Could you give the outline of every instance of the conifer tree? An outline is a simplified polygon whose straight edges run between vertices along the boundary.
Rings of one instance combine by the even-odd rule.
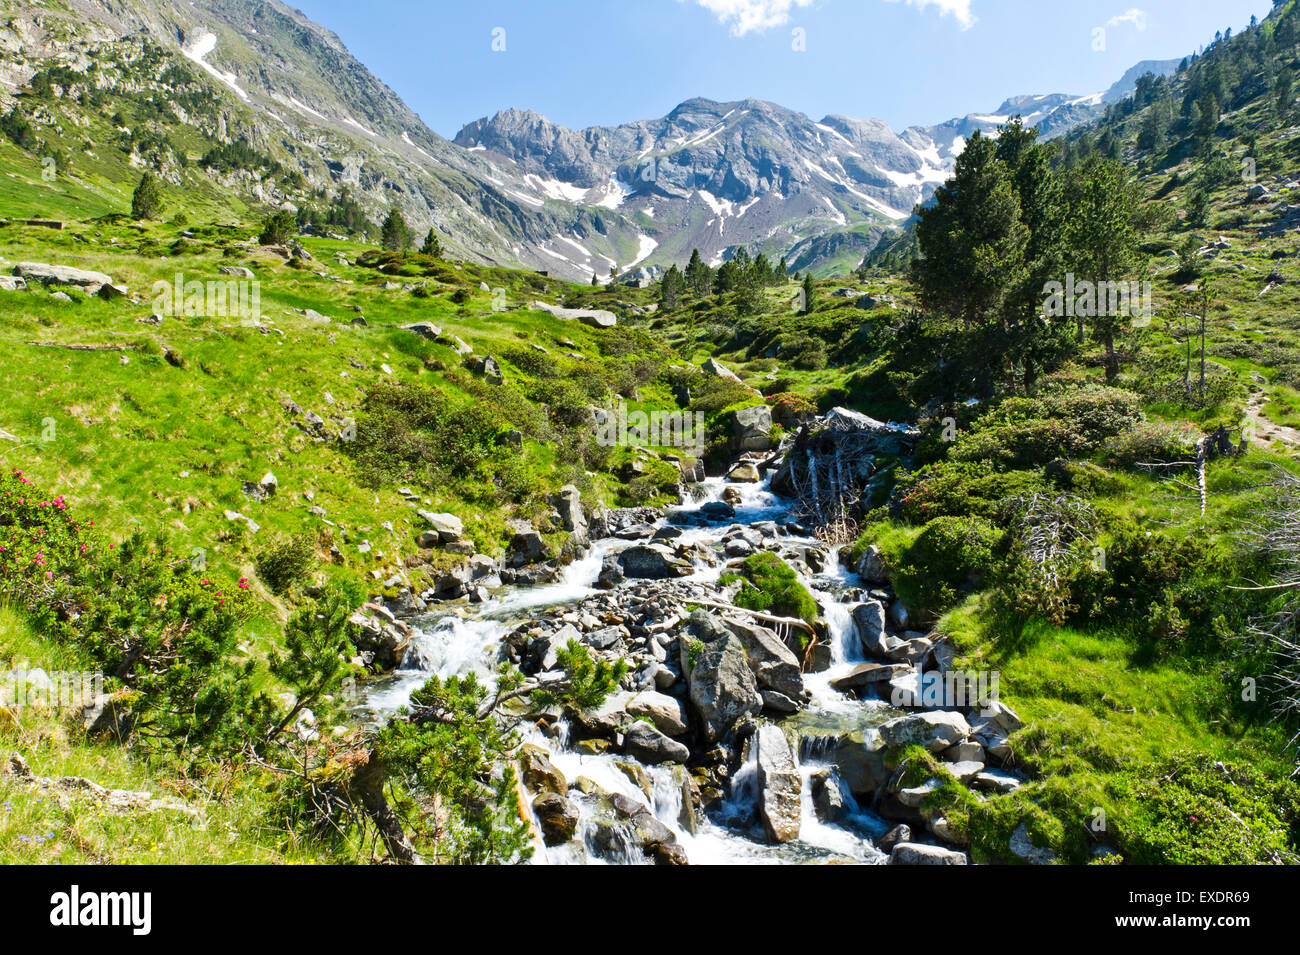
[[[157,218],[162,210],[162,199],[161,190],[157,179],[152,172],[145,171],[132,196],[132,217],[137,220]]]

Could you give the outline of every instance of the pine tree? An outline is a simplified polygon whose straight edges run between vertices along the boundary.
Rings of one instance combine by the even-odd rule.
[[[803,310],[804,314],[812,312],[814,306],[815,288],[811,271],[810,269],[806,274],[802,285],[803,301]]]
[[[157,218],[162,210],[162,200],[161,189],[155,176],[150,172],[145,172],[135,190],[132,199],[132,217],[137,220]]]
[[[430,228],[421,249],[422,253],[439,259],[442,255],[442,250],[440,242],[433,228]]]
[[[1068,189],[1069,208],[1067,237],[1074,273],[1098,284],[1124,280],[1141,269],[1142,262],[1139,247],[1140,236],[1133,223],[1133,216],[1139,204],[1139,196],[1122,166],[1110,160],[1095,158],[1077,172]],[[1129,315],[1101,314],[1110,310],[1099,308],[1094,319],[1094,337],[1106,347],[1104,363],[1107,382],[1113,382],[1118,375],[1119,363],[1115,348],[1115,337],[1130,320]]]
[[[979,397],[992,397],[996,380],[1003,380],[1008,355],[1005,326],[1008,301],[1021,292],[1028,230],[1022,221],[1015,186],[1004,162],[998,162],[998,143],[976,131],[961,154],[948,182],[936,190],[933,204],[919,212],[915,231],[920,255],[912,266],[923,312],[937,322],[940,333],[953,340],[949,379],[954,398],[973,384]]]
[[[780,260],[774,271],[774,279],[777,284],[782,284],[789,281],[789,270],[786,257],[783,255]]]
[[[287,210],[279,210],[265,220],[259,239],[261,245],[284,245],[297,233],[297,220],[295,214]]]
[[[399,253],[405,252],[410,247],[412,240],[411,232],[397,206],[392,206],[381,228],[381,246],[389,251]]]
[[[694,249],[685,271],[685,278],[691,294],[697,298],[702,298],[710,293],[713,283],[712,270],[703,262],[698,249]]]
[[[660,282],[660,307],[665,310],[670,310],[678,307],[684,284],[684,279],[679,269],[674,263],[664,275]]]

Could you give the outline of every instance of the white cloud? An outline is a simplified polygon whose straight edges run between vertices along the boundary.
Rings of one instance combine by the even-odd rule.
[[[793,7],[809,7],[815,0],[693,0],[699,5],[714,13],[721,24],[730,25],[730,32],[735,36],[742,36],[752,31],[763,31],[789,22],[789,14]]]
[[[979,20],[971,11],[972,0],[904,0],[906,5],[915,7],[922,11],[931,6],[937,7],[941,16],[950,15],[956,19],[963,31],[969,29]],[[888,2],[899,2],[899,0],[888,0]]]
[[[1107,23],[1107,27],[1116,27],[1126,23],[1131,23],[1139,33],[1145,30],[1147,23],[1147,16],[1146,12],[1138,8],[1130,8],[1122,14],[1117,15],[1111,18]]]

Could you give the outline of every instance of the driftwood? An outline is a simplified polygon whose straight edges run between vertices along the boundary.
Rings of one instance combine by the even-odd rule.
[[[777,616],[746,608],[720,602],[696,598],[683,599],[685,603],[696,604],[726,611],[733,611],[751,616],[769,623],[793,627],[804,631],[816,638],[816,632],[812,626],[802,619]]]

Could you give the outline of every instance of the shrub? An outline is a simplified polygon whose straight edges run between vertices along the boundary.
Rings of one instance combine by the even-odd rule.
[[[108,543],[89,525],[74,518],[62,496],[46,499],[20,471],[0,478],[0,599],[26,612],[39,632],[74,649],[89,665],[105,674],[108,689],[130,690],[132,731],[142,743],[193,753],[198,746],[228,753],[240,751],[253,739],[264,738],[269,702],[255,693],[243,665],[236,663],[238,630],[250,613],[245,580],[231,586],[209,578],[189,560],[176,557],[163,536],[150,540],[139,534],[119,543]]]
[[[1044,480],[1040,471],[992,471],[984,461],[940,461],[898,478],[893,498],[893,510],[897,515],[915,524],[922,524],[941,516],[973,516],[992,521],[1000,511],[1003,501],[1043,486]]]
[[[309,579],[316,562],[315,539],[309,534],[304,533],[288,537],[282,537],[261,550],[254,559],[258,575],[275,594],[286,594],[293,586],[303,584]]]
[[[976,518],[945,516],[930,521],[896,561],[891,561],[895,569],[893,580],[900,596],[909,608],[922,614],[937,615],[957,603],[961,596],[977,589],[995,566],[995,550],[1003,533],[986,521]]]
[[[1105,449],[1108,459],[1129,467],[1143,463],[1168,463],[1191,460],[1195,457],[1194,445],[1201,435],[1193,426],[1182,424],[1177,425],[1156,421],[1145,422],[1106,442]]]
[[[376,484],[381,478],[422,480],[430,485],[439,477],[469,477],[497,453],[497,437],[508,422],[498,406],[484,397],[461,406],[436,388],[384,383],[367,395],[357,421],[356,440],[347,446]]]

